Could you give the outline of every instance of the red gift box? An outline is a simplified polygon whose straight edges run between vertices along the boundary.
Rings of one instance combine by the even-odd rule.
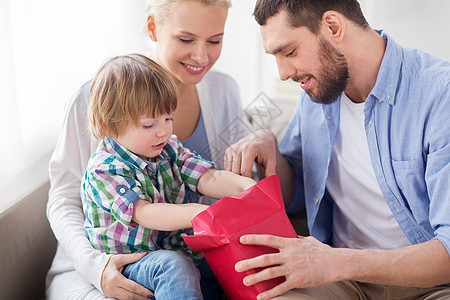
[[[194,236],[183,236],[186,243],[196,252],[203,252],[205,257],[229,299],[256,299],[257,295],[285,281],[284,277],[277,278],[261,282],[252,286],[244,286],[243,281],[244,277],[262,269],[260,269],[239,273],[235,271],[235,264],[239,261],[265,254],[279,252],[276,249],[264,246],[244,245],[238,241],[241,236],[247,234],[268,234],[283,237],[294,238],[298,237],[287,216],[285,210],[278,175],[273,175],[262,180],[252,187],[233,197],[225,197],[195,217],[192,221]]]

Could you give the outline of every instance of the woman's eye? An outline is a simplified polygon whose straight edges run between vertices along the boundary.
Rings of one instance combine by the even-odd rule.
[[[189,43],[193,41],[188,39],[187,39],[179,38],[179,41],[183,43]]]
[[[166,117],[166,121],[173,121],[173,118],[171,117],[167,118]]]
[[[219,41],[209,41],[209,43],[215,45],[219,45],[221,43],[220,39]]]
[[[150,125],[143,125],[143,128],[146,129],[151,129],[154,125],[154,123]]]

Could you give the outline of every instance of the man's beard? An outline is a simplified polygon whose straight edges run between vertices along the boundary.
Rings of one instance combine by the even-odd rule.
[[[311,91],[306,91],[306,92],[314,102],[322,104],[329,104],[334,102],[342,93],[345,90],[349,77],[347,62],[345,56],[341,53],[327,41],[320,37],[320,47],[319,56],[321,67],[317,79],[318,86],[316,95]]]

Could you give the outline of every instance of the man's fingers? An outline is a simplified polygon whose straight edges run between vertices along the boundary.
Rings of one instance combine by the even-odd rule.
[[[233,157],[231,171],[236,174],[241,174],[241,154],[239,153],[235,153],[235,155]]]
[[[226,149],[224,157],[224,170],[229,171],[231,171],[232,167],[233,153],[230,147]]]
[[[277,266],[271,266],[273,267],[268,267],[256,273],[249,275],[244,278],[244,285],[249,286],[256,284],[263,281],[283,276],[285,275],[282,268]]]
[[[244,235],[240,237],[240,241],[242,244],[255,245],[269,246],[270,247],[280,249],[284,247],[286,238],[270,235],[258,235],[254,234],[256,235]]]
[[[262,300],[271,299],[275,297],[283,294],[293,288],[293,287],[289,286],[291,285],[286,281],[278,285],[273,288],[262,293],[257,296],[257,300]]]
[[[276,265],[280,263],[278,258],[280,254],[276,253],[272,253],[274,254],[266,254],[255,257],[237,262],[235,266],[235,270],[238,272],[242,272],[250,270],[257,268],[261,268]]]
[[[276,161],[275,156],[273,159],[269,159],[265,164],[265,176],[268,177],[272,175],[276,174]]]

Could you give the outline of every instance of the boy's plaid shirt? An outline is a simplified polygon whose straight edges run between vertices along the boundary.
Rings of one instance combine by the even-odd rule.
[[[196,260],[203,256],[192,251],[184,242],[181,236],[182,233],[192,234],[192,229],[188,229],[167,232],[148,229],[132,221],[134,204],[140,199],[157,203],[172,203],[179,204],[189,202],[185,194],[186,187],[196,192],[198,179],[207,169],[214,167],[213,163],[202,159],[183,147],[174,134],[164,148],[161,155],[149,161],[145,161],[119,144],[113,139],[109,137],[102,141],[90,160],[82,184],[83,207],[85,216],[85,230],[94,248],[109,254],[130,253],[142,250],[155,250],[160,249],[181,250]]]

